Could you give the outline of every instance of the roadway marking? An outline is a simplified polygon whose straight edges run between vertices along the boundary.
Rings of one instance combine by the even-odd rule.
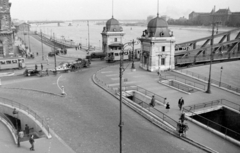
[[[102,71],[104,72],[100,72],[103,73],[112,73],[112,71]]]
[[[58,77],[57,81],[57,85],[60,90],[61,90],[61,94],[63,90],[62,89],[59,85],[59,81],[62,76],[62,75]],[[65,94],[67,95],[66,92]]]
[[[114,76],[118,76],[120,74],[110,74],[108,75],[104,75],[108,77]]]

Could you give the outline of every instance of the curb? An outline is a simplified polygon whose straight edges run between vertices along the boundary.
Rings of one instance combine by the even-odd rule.
[[[9,89],[21,90],[25,90],[37,92],[45,94],[47,94],[60,97],[66,97],[60,94],[57,94],[43,91],[34,89],[22,88],[15,88],[5,87],[1,86],[0,88]]]
[[[159,127],[166,132],[180,139],[197,147],[207,152],[214,153],[218,153],[218,152],[212,149],[207,146],[205,146],[189,138],[185,137],[180,137],[175,133],[174,132],[164,128],[163,127],[159,125],[158,121],[155,120],[157,119],[152,119],[146,118],[148,117],[144,115],[149,115],[145,113],[146,114],[141,114],[142,116],[151,122],[155,125]],[[95,81],[96,73],[97,73],[101,70],[105,68],[108,68],[106,67],[99,69],[94,75],[93,73],[92,80],[94,83],[95,84],[104,90],[117,99],[120,99],[112,93],[107,89],[101,85],[97,83],[96,79]],[[133,107],[131,107],[123,101],[124,104],[131,108]],[[135,112],[139,113],[139,109],[138,111],[133,109]]]

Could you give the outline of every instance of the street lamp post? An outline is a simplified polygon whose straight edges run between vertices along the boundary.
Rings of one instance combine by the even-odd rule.
[[[29,51],[31,51],[30,38],[29,34],[29,30],[28,29],[28,34],[29,46]]]
[[[122,44],[122,48],[120,54],[120,60],[119,75],[119,80],[120,80],[119,84],[120,88],[119,86],[120,94],[120,114],[119,129],[120,137],[119,141],[120,149],[120,153],[122,153],[122,129],[123,125],[122,116],[122,78],[123,72],[125,69],[123,67],[123,60],[124,48],[125,48],[132,45],[132,42],[127,42],[129,43]]]
[[[221,86],[221,82],[222,74],[223,66],[221,66],[220,70],[221,68],[220,79],[219,88]]]
[[[100,39],[99,41],[99,50],[100,48]]]
[[[210,93],[209,94],[211,93],[211,88],[210,90],[211,86],[211,74],[212,60],[212,54],[213,46],[212,48],[214,41],[214,33],[215,23],[212,23],[212,33],[211,46],[210,61],[209,76],[208,80],[208,84],[207,88],[206,93]]]
[[[44,60],[43,47],[42,32],[42,29],[41,31],[41,41],[42,53],[42,60]]]
[[[89,21],[87,21],[88,27],[88,49],[90,52],[90,39],[89,26]]]

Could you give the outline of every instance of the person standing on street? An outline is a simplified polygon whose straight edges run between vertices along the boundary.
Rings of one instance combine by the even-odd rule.
[[[182,109],[183,104],[184,106],[184,101],[182,97],[181,97],[178,102],[178,105],[181,112]]]
[[[35,71],[36,69],[36,72],[38,67],[36,63],[35,65]]]
[[[150,104],[150,106],[153,107],[155,106],[155,98],[153,94]]]
[[[43,66],[41,62],[41,70],[43,70]]]
[[[34,135],[31,135],[29,139],[29,141],[31,145],[31,146],[30,150],[34,151]]]
[[[166,105],[166,111],[167,109],[166,113],[168,113],[170,108],[170,105],[168,101]]]

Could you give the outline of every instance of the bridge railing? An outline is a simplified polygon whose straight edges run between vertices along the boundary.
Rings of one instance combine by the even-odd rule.
[[[235,86],[224,83],[221,81],[222,82],[212,79],[211,78],[211,83],[216,85],[220,87],[222,87],[235,92],[240,93],[240,88],[236,87]],[[208,82],[208,77],[203,76],[194,72],[193,72],[186,70],[177,70],[180,71],[182,73],[193,77],[204,81],[207,82]]]
[[[191,63],[193,64],[199,62],[203,62],[210,61],[210,55],[208,54],[209,55],[201,56],[196,56],[198,57],[191,56],[187,56],[183,58],[179,57],[175,57],[175,62],[177,65],[180,64],[191,64]],[[238,52],[239,53],[223,54],[214,54],[213,57],[213,61],[222,60],[229,59],[240,58],[240,53]]]

